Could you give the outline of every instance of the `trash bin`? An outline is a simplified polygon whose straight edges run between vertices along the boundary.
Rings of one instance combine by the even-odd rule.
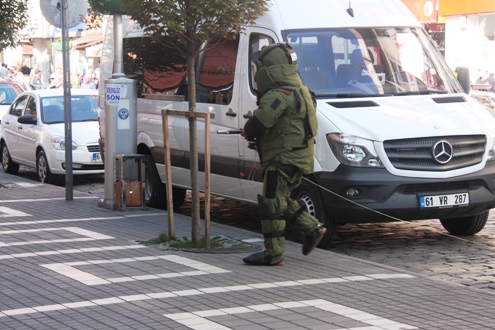
[[[144,185],[142,180],[144,176],[143,173],[143,165],[142,160],[144,159],[144,155],[138,154],[124,155],[126,154],[115,154],[115,200],[117,208],[121,210],[125,210],[129,208],[136,208],[145,209]]]

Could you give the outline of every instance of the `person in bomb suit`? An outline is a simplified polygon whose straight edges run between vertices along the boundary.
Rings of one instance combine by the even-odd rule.
[[[303,175],[312,173],[314,168],[314,137],[317,131],[316,104],[313,93],[303,84],[297,72],[297,55],[288,43],[279,43],[263,47],[258,55],[262,65],[255,75],[259,96],[258,107],[253,113],[253,117],[247,121],[241,133],[248,141],[255,141],[262,168],[263,180],[263,192],[258,197],[265,250],[252,253],[243,258],[244,262],[251,265],[283,265],[284,259],[286,221],[304,234],[302,253],[306,255],[312,251],[322,238],[326,230],[318,220],[305,211],[301,204],[290,198],[290,192],[300,184]]]

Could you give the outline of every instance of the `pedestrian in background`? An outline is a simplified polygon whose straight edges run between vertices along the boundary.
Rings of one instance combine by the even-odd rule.
[[[18,82],[19,83],[24,83],[24,74],[22,73],[22,69],[21,65],[17,64],[13,73],[13,77],[14,81]]]
[[[31,79],[30,84],[34,89],[38,88],[38,89],[42,87],[41,75],[41,71],[38,69],[36,69],[33,71],[34,73]]]
[[[78,86],[74,86],[74,88],[79,88],[81,84],[82,80],[82,79],[86,74],[86,68],[83,63],[82,60],[79,60],[76,72],[77,77],[78,75],[78,80],[77,82]]]
[[[8,71],[9,71],[6,64],[4,63],[2,63],[0,69],[0,78],[8,78]]]
[[[298,202],[290,198],[290,192],[300,184],[303,175],[313,173],[314,167],[314,137],[317,131],[316,102],[312,93],[302,82],[297,72],[297,56],[288,42],[264,46],[259,55],[262,67],[256,72],[256,82],[260,97],[258,107],[253,113],[253,117],[247,121],[241,134],[246,140],[255,140],[262,168],[263,184],[262,195],[258,195],[258,199],[265,250],[249,254],[243,258],[244,262],[251,265],[283,265],[284,261],[286,220],[290,222],[291,226],[304,234],[302,251],[304,255],[309,254],[321,240],[326,230],[318,220],[303,209]]]
[[[21,69],[20,69],[24,76],[30,77],[31,69],[29,65],[29,61],[27,58],[23,63],[22,61]]]
[[[49,89],[56,88],[62,88],[63,84],[63,79],[62,66],[57,66],[56,69],[56,71],[51,74],[50,77],[50,83],[48,87]]]
[[[495,78],[492,73],[491,75],[487,69],[484,68],[479,70],[479,76],[476,82],[476,84],[482,84],[487,85],[492,86],[486,89],[482,89],[487,91],[494,92],[495,90]]]
[[[30,72],[29,78],[30,84],[33,80],[37,70],[39,71],[39,66],[36,62]]]
[[[87,76],[84,76],[81,84],[81,89],[96,89],[96,87],[93,81],[89,75],[85,75]]]

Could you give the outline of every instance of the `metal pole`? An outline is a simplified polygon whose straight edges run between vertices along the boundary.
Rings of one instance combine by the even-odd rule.
[[[65,144],[65,174],[66,196],[66,200],[73,200],[73,181],[72,158],[72,128],[71,124],[72,120],[71,115],[70,69],[69,46],[69,41],[66,10],[68,5],[67,0],[63,0],[61,8],[61,26],[62,34],[63,56],[63,75],[64,105]]]
[[[117,119],[113,111],[106,111],[106,105],[105,107],[105,123],[104,121],[106,135],[105,138],[105,156],[104,193],[104,200],[99,202],[100,207],[111,209],[116,209],[115,194],[115,148],[116,144],[115,137],[115,123]],[[122,15],[113,15],[113,36],[114,62],[113,69],[114,75],[123,72],[123,65],[117,65],[118,62],[122,63],[122,45],[121,41],[122,33]],[[103,82],[106,87],[106,81]]]
[[[114,29],[114,73],[113,78],[117,78],[125,76],[123,72],[123,43],[122,45],[123,36],[122,15],[113,15]]]

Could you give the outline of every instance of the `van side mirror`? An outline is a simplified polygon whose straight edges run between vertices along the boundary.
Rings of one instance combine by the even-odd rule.
[[[456,77],[463,89],[466,94],[469,94],[471,86],[470,85],[469,69],[466,67],[456,67],[455,72]]]

